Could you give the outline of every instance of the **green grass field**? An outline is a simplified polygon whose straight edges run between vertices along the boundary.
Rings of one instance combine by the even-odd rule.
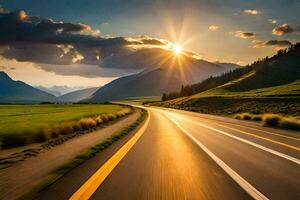
[[[149,103],[161,101],[161,97],[159,96],[152,96],[148,97],[141,97],[129,98],[118,102],[125,103],[135,105],[141,105],[145,103]]]
[[[282,97],[280,98],[289,97],[295,97],[300,96],[300,80],[295,81],[287,84],[277,86],[262,88],[249,90],[247,91],[236,91],[233,89],[231,89],[231,86],[238,82],[240,79],[228,83],[210,90],[204,91],[206,92],[199,93],[188,98],[190,99],[208,97]]]
[[[113,116],[120,112],[124,107],[117,105],[93,104],[95,105],[83,104],[51,104],[49,105],[0,105],[0,139],[2,144],[5,137],[18,136],[17,138],[21,137],[26,139],[26,144],[39,141],[40,134],[43,130],[60,126],[66,122],[70,122],[79,121],[80,119],[98,115],[108,115]],[[46,139],[42,137],[41,141]]]

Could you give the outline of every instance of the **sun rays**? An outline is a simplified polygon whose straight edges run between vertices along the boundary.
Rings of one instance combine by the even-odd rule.
[[[173,48],[172,49],[175,55],[178,55],[182,53],[182,49],[181,45],[177,44],[174,44]]]

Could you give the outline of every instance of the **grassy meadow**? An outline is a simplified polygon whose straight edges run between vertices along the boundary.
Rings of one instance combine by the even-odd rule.
[[[119,105],[101,104],[47,104],[41,105],[0,105],[0,142],[1,148],[8,148],[17,146],[21,146],[32,143],[45,141],[49,139],[57,137],[61,134],[68,134],[75,131],[85,130],[105,122],[111,121],[117,118],[125,115],[131,112],[131,108],[124,107]]]
[[[239,98],[248,97],[257,98],[272,97],[282,97],[280,98],[289,97],[299,97],[300,95],[300,80],[298,80],[287,84],[276,86],[271,87],[254,89],[247,91],[240,91],[236,88],[232,89],[231,87],[235,82],[233,81],[221,86],[189,97],[189,99],[203,98],[208,97],[241,97]]]
[[[161,101],[161,97],[159,96],[151,96],[147,97],[140,97],[128,98],[124,100],[118,102],[125,103],[135,105],[142,105],[147,103],[151,103]]]

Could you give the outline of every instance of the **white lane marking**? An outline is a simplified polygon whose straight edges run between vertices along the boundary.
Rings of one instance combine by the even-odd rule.
[[[241,125],[228,122],[224,122],[230,124],[234,126],[238,126],[240,127],[249,129],[262,132],[270,135],[276,135],[276,136],[285,138],[293,140],[300,141],[300,139],[298,138],[293,137],[284,135],[271,132],[263,130],[260,129],[247,126],[243,126]]]
[[[170,112],[182,115],[188,115],[188,117],[199,118],[201,118],[205,120],[214,121],[212,122],[218,121],[235,126],[239,126],[240,127],[245,128],[262,132],[268,134],[272,135],[276,135],[276,136],[285,138],[293,140],[300,141],[300,138],[298,138],[290,136],[280,134],[269,131],[267,131],[257,128],[253,127],[249,125],[249,126],[244,125],[240,125],[233,122],[224,121],[220,118],[214,119],[210,117],[204,116],[198,113],[192,113],[188,111],[172,109],[167,109],[162,111],[166,112]],[[198,114],[199,114],[199,116],[195,116]],[[189,115],[189,114],[193,114],[194,115]],[[159,110],[158,108],[155,109]]]
[[[218,129],[211,127],[199,122],[194,122],[196,121],[186,119],[183,117],[180,118],[182,119],[191,122],[199,126],[201,126],[205,128],[209,129],[227,136],[237,140],[253,146],[260,149],[278,156],[293,162],[299,165],[300,165],[300,160],[291,156],[284,154],[274,150],[268,148],[258,144],[242,138],[232,135],[231,134],[224,131],[222,131]],[[171,115],[173,115],[172,113]]]
[[[267,200],[269,199],[265,196],[254,187],[237,173],[224,162],[213,153],[201,143],[196,139],[187,131],[180,125],[174,120],[168,116],[169,119],[179,128],[194,142],[205,152],[221,167],[224,171],[252,197],[257,200]]]

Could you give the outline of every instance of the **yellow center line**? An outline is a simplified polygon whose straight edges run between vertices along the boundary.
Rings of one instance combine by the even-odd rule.
[[[134,145],[143,134],[147,127],[150,119],[150,112],[146,121],[144,124],[132,138],[116,152],[113,156],[96,171],[69,199],[70,200],[88,200],[97,189],[103,182],[112,171],[122,159]]]
[[[247,132],[237,129],[222,125],[215,123],[213,124],[216,124],[218,126],[233,130],[241,133],[255,137],[261,139],[274,143],[290,148],[295,150],[300,151],[300,148],[299,147],[295,147],[295,146],[284,143],[274,140],[272,140],[272,139],[261,136]]]

